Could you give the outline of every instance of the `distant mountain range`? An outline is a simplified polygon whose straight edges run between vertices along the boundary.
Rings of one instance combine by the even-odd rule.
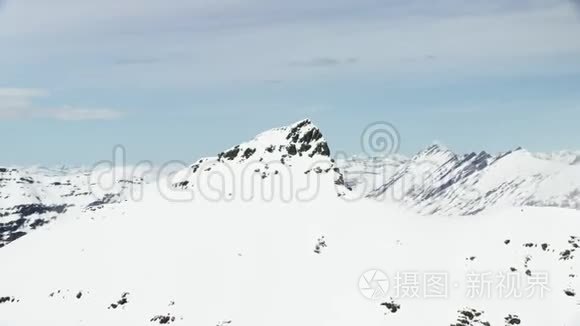
[[[493,207],[510,206],[544,206],[580,209],[580,173],[579,154],[575,152],[560,152],[552,154],[531,153],[521,148],[495,155],[482,152],[459,155],[440,145],[432,145],[410,158],[399,156],[367,159],[355,158],[339,162],[339,166],[344,174],[346,182],[354,191],[357,196],[397,203],[424,214],[471,215]]]

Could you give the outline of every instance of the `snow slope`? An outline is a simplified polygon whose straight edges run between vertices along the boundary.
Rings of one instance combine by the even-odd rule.
[[[0,325],[152,325],[157,324],[192,325],[442,325],[459,324],[460,316],[472,310],[484,312],[481,318],[493,325],[506,325],[505,318],[516,315],[523,325],[579,325],[572,321],[580,315],[579,299],[564,292],[578,293],[578,263],[572,237],[580,228],[580,217],[577,211],[552,208],[515,209],[470,217],[423,217],[373,202],[347,202],[336,198],[310,203],[214,203],[210,202],[170,203],[164,200],[108,206],[97,212],[89,212],[89,218],[67,214],[48,226],[2,249],[0,259],[4,265],[0,277],[9,281],[0,283],[0,296],[16,299],[0,305]],[[490,298],[468,296],[469,272],[488,273],[493,281],[498,273],[508,273],[512,267],[523,284],[517,288],[523,292],[532,278],[547,272],[549,290],[544,297],[524,298],[498,297],[495,284]],[[395,277],[398,272],[417,273],[421,283],[423,275],[435,272],[448,274],[448,298],[406,297],[395,292]],[[361,275],[374,268],[385,272],[391,284],[385,295],[369,301],[359,289]],[[399,306],[396,312],[390,312],[382,303],[393,303]],[[323,235],[326,246],[314,252]],[[484,325],[474,322],[466,325]]]
[[[493,157],[485,153],[458,156],[435,145],[399,165],[384,190],[400,189],[401,201],[354,200],[341,170],[332,159],[325,138],[308,119],[287,127],[274,129],[212,157],[203,159],[155,184],[144,183],[142,200],[114,200],[102,194],[93,206],[89,200],[76,202],[50,223],[0,249],[0,326],[72,325],[293,325],[474,325],[578,326],[580,321],[579,280],[580,210],[549,207],[511,207],[540,201],[538,206],[562,205],[560,198],[575,186],[571,165],[541,158],[520,150]],[[27,198],[48,204],[53,202],[31,195],[45,190],[51,179],[21,183],[21,171],[9,171],[3,194],[12,198],[11,208]],[[483,197],[485,210],[450,190],[457,186],[472,187],[476,195],[496,189]],[[422,212],[436,213],[427,217],[400,206],[400,202]],[[446,276],[429,286],[427,276]],[[466,214],[477,211],[478,215],[449,217],[445,214]],[[485,277],[485,283],[474,284],[474,277]],[[503,278],[509,276],[518,282],[505,284]],[[408,176],[427,176],[428,183]],[[53,203],[67,202],[58,194]]]

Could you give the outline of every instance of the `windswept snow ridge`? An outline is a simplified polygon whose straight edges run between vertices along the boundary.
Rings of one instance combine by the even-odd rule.
[[[580,209],[580,166],[572,164],[572,160],[564,160],[560,157],[546,157],[539,154],[533,154],[521,148],[494,156],[484,152],[458,155],[439,145],[433,145],[401,164],[383,184],[367,192],[366,197],[388,202],[397,203],[423,214],[464,215],[473,215],[490,208],[521,206],[557,207]],[[345,175],[349,176],[349,169],[345,168]]]

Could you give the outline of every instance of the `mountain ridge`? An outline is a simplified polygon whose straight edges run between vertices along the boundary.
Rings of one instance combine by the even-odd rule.
[[[459,155],[440,145],[431,145],[401,164],[397,168],[383,176],[384,182],[359,193],[364,193],[366,197],[398,203],[424,214],[472,215],[497,205],[526,206],[547,206],[580,209],[580,169],[571,160],[567,161],[547,155],[543,155],[532,153],[520,147],[493,156],[485,151]],[[349,179],[349,170],[345,169],[346,178]]]
[[[571,150],[548,153],[532,153],[520,147],[499,154],[490,154],[486,151],[458,154],[441,144],[432,144],[410,157],[395,154],[385,157],[367,158],[356,156],[334,160],[330,147],[321,130],[309,119],[304,119],[284,127],[274,128],[260,133],[253,138],[218,153],[213,157],[200,158],[187,168],[170,175],[171,185],[178,190],[192,190],[197,185],[208,186],[215,173],[226,177],[225,186],[214,200],[229,200],[237,196],[249,201],[257,195],[256,189],[291,185],[293,189],[312,187],[313,180],[323,186],[323,191],[308,195],[307,200],[315,200],[317,194],[326,197],[338,196],[348,200],[380,200],[403,207],[422,214],[473,215],[494,207],[527,206],[561,207],[580,210],[580,152]],[[127,200],[122,194],[129,188],[150,183],[142,178],[130,175],[125,179],[123,173],[111,173],[112,189],[101,192],[90,179],[97,172],[90,169],[34,166],[28,168],[0,166],[0,248],[5,245],[51,222],[68,211],[98,210],[105,205],[113,205]],[[238,188],[228,187],[227,183],[235,184]]]

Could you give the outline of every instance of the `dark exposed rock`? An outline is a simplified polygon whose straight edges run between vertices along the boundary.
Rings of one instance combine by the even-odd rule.
[[[297,150],[296,146],[293,144],[292,144],[288,146],[287,149],[288,154],[292,156],[296,155],[298,151]]]
[[[299,152],[307,152],[312,146],[308,144],[302,144],[299,150]]]
[[[353,190],[352,189],[350,186],[346,186],[343,175],[341,174],[339,174],[337,179],[335,181],[335,185],[344,186],[349,190]]]
[[[303,136],[299,141],[305,144],[308,144],[314,141],[318,140],[322,138],[322,135],[318,129],[315,128],[310,130],[305,134]]]
[[[251,157],[256,151],[256,149],[247,148],[242,155],[243,158],[247,159]]]
[[[391,301],[381,303],[381,306],[385,306],[388,311],[388,312],[393,313],[393,314],[398,312],[401,308],[400,304],[395,303],[391,298]]]
[[[319,154],[323,156],[330,156],[330,150],[326,142],[321,142],[317,144],[315,148],[309,155],[311,157],[312,157],[317,154]]]
[[[168,315],[159,315],[155,316],[149,321],[154,322],[161,324],[169,324],[175,321],[175,317],[170,314],[166,314]]]
[[[529,265],[530,260],[531,262],[531,257],[532,256],[528,255],[524,258],[524,266],[527,268]]]
[[[565,250],[560,253],[560,260],[571,260],[569,259],[573,258],[571,250]]]
[[[106,194],[101,198],[88,204],[85,208],[85,210],[89,210],[94,211],[102,208],[106,205],[117,203],[121,202],[121,198],[119,194],[110,193]]]
[[[200,166],[199,164],[193,164],[191,167],[193,173],[196,173]]]
[[[190,182],[187,180],[183,181],[182,181],[175,184],[176,187],[181,188],[186,188],[189,184]]]
[[[7,296],[3,297],[0,297],[0,304],[9,303],[20,302],[16,298]]]
[[[126,292],[122,294],[121,299],[120,299],[116,302],[111,304],[108,308],[109,309],[116,309],[120,307],[122,307],[128,303],[128,298],[129,294],[130,293]]]
[[[30,224],[30,228],[34,230],[40,227],[44,226],[44,225],[49,223],[49,221],[42,219],[38,218],[40,219],[37,219],[33,222]]]
[[[26,235],[29,229],[35,229],[49,223],[56,218],[56,215],[64,213],[69,206],[65,204],[59,205],[50,205],[40,204],[30,204],[18,205],[8,208],[0,209],[0,218],[15,215],[19,218],[11,218],[8,222],[0,223],[0,244],[2,247]],[[30,216],[39,216],[32,220]],[[52,216],[44,216],[42,215],[56,214]]]
[[[221,152],[223,153],[218,154],[218,160],[220,160],[220,162],[222,158],[224,158],[228,160],[232,160],[235,159],[240,151],[239,145],[237,146],[236,146],[232,149],[226,152]]]
[[[479,311],[475,309],[469,308],[457,311],[459,315],[456,323],[451,324],[451,326],[490,326],[490,323],[482,318],[484,311]]]
[[[22,205],[17,205],[10,209],[11,212],[0,213],[0,217],[7,216],[13,214],[17,214],[23,217],[27,217],[36,214],[56,213],[59,214],[64,213],[69,206],[64,204],[62,205],[55,205],[33,204],[26,204]]]
[[[305,119],[294,126],[290,131],[286,138],[288,140],[292,139],[292,142],[296,143],[298,141],[299,137],[299,132],[301,128],[305,126],[310,124],[312,122],[308,119]]]
[[[322,238],[317,239],[317,243],[315,246],[314,252],[317,254],[321,254],[322,248],[326,248],[327,247],[326,240],[324,236],[320,237]]]
[[[18,180],[20,181],[19,183],[33,184],[34,182],[34,180],[32,178],[28,177],[22,177]]]
[[[521,319],[516,315],[511,315],[511,314],[504,318],[505,320],[506,326],[513,325],[517,325],[521,324]]]
[[[567,249],[563,250],[560,254],[560,260],[570,260],[574,259],[574,254],[579,247],[580,249],[580,239],[576,236],[570,236],[568,243],[570,245],[569,249]]]

